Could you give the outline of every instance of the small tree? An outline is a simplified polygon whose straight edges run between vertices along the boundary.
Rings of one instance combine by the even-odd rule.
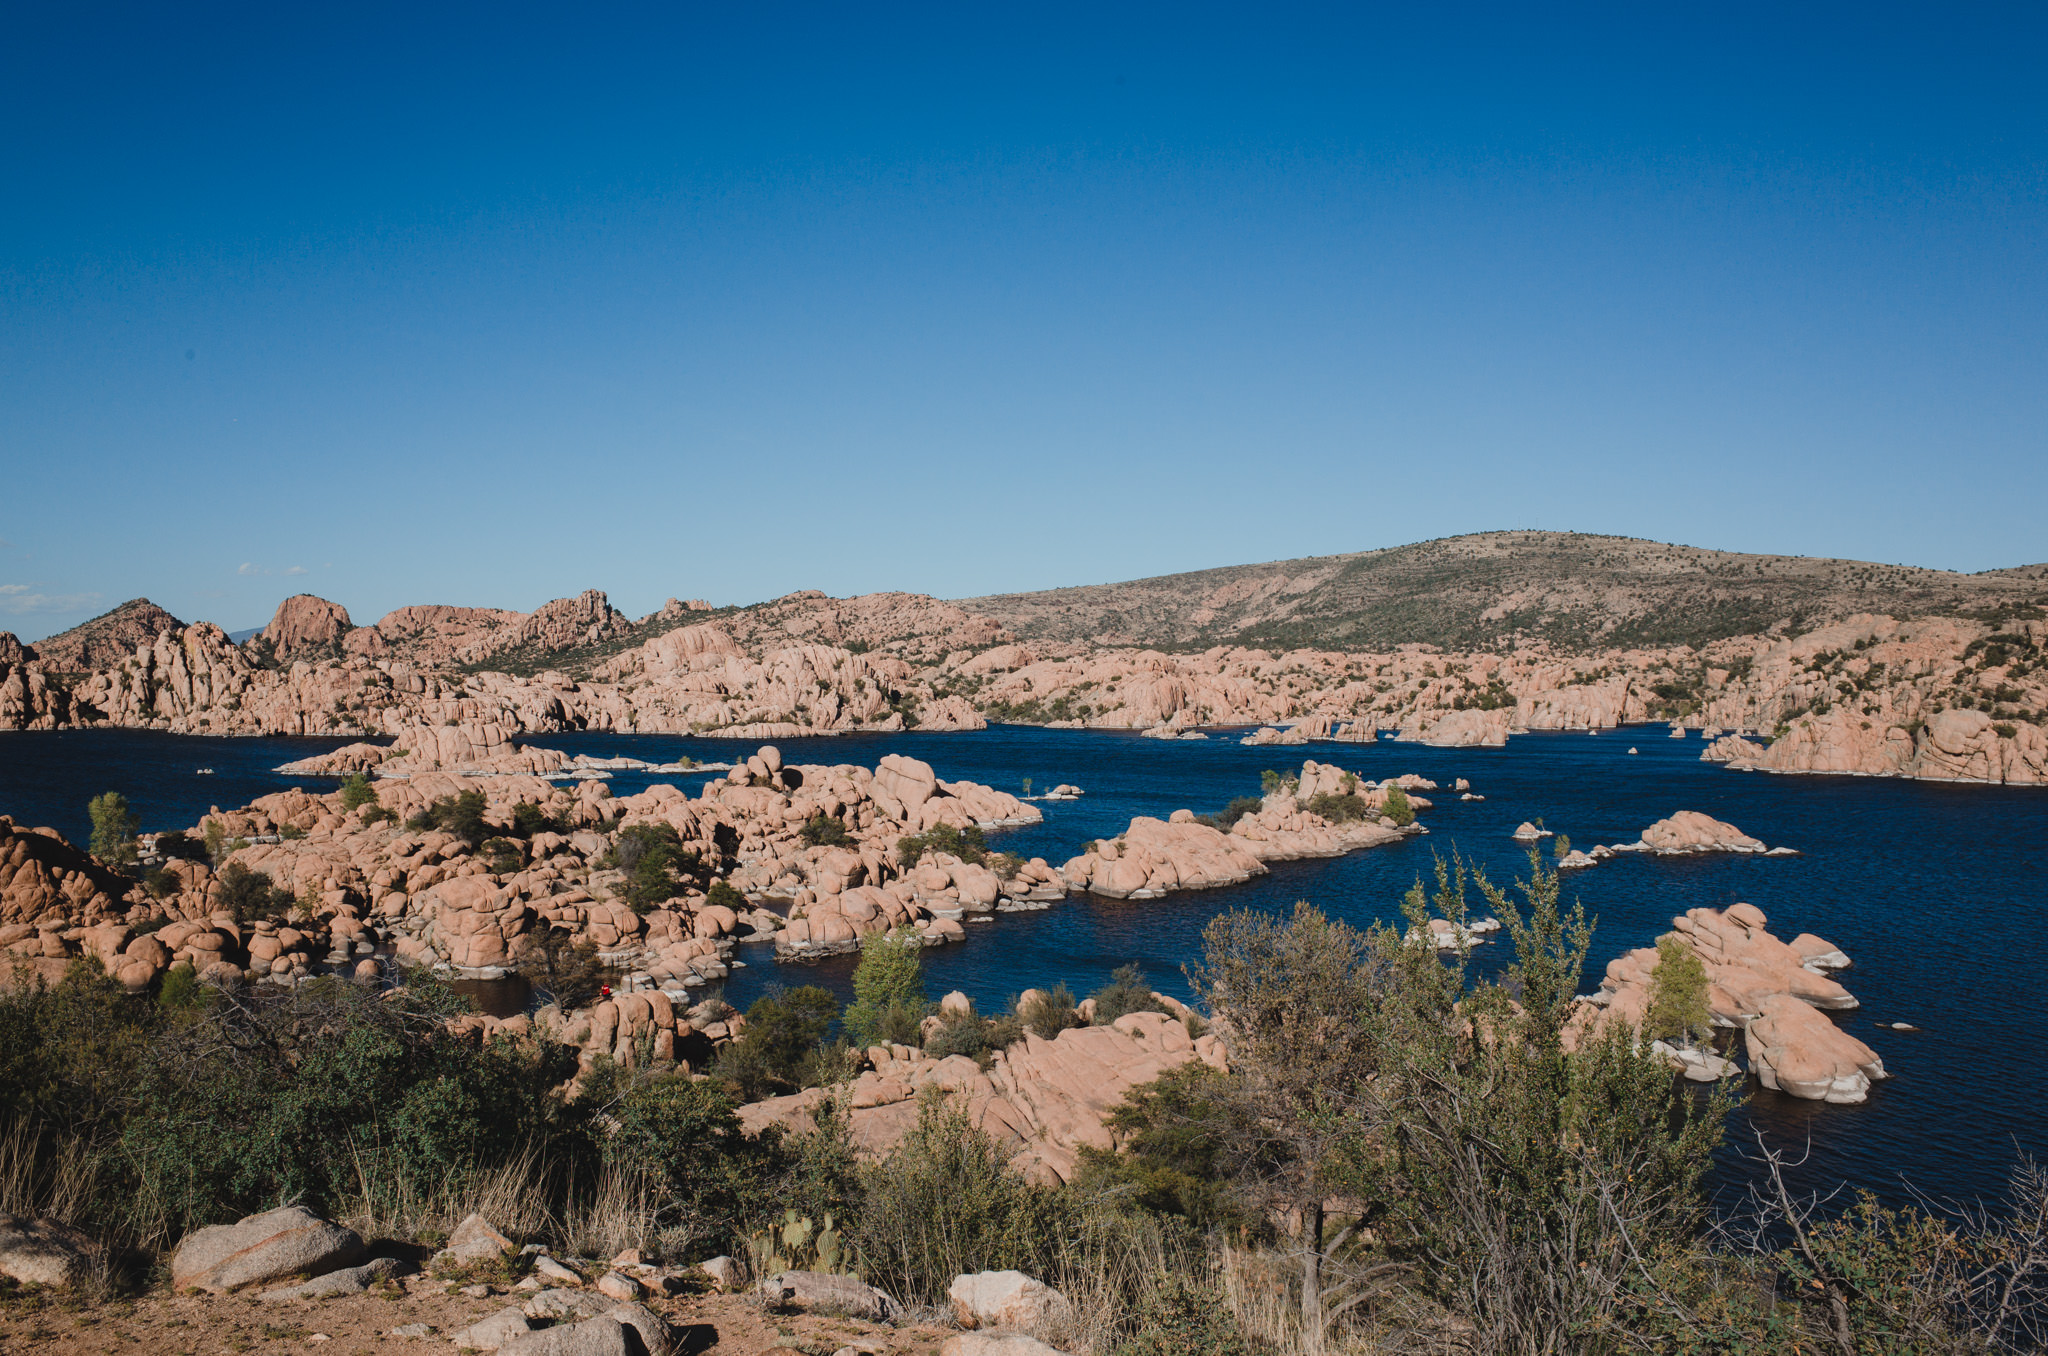
[[[132,865],[138,858],[135,836],[139,823],[122,793],[109,791],[93,799],[88,806],[92,825],[90,844],[91,855],[105,865],[115,867]]]
[[[870,933],[862,940],[862,957],[853,975],[855,1002],[847,1008],[842,1019],[847,1035],[861,1048],[913,1034],[928,1005],[921,969],[922,940],[913,929],[906,927],[892,931]]]
[[[340,794],[344,811],[352,813],[365,805],[378,803],[378,795],[370,780],[361,772],[349,776],[341,785]]]
[[[1652,972],[1646,1022],[1648,1033],[1656,1039],[1690,1041],[1696,1037],[1702,1039],[1711,1035],[1711,1016],[1708,1000],[1709,981],[1702,961],[1675,932],[1657,938],[1657,963]]]
[[[1415,815],[1411,804],[1403,789],[1397,784],[1387,788],[1382,808],[1382,814],[1396,825],[1403,827],[1413,823]]]
[[[1188,968],[1189,980],[1219,1023],[1235,1078],[1228,1084],[1228,1114],[1219,1106],[1214,1132],[1225,1136],[1219,1164],[1244,1194],[1251,1214],[1296,1221],[1290,1248],[1299,1268],[1299,1302],[1303,1330],[1321,1339],[1329,1313],[1329,1264],[1359,1227],[1357,1219],[1332,1230],[1328,1202],[1356,1196],[1365,1138],[1370,1129],[1355,1092],[1378,1071],[1380,1056],[1369,1039],[1380,996],[1379,967],[1363,935],[1302,901],[1288,920],[1243,910],[1219,916],[1205,929],[1203,962]]]

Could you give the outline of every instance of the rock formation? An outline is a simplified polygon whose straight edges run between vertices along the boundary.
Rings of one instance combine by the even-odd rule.
[[[1865,1045],[1828,1021],[1819,1010],[1853,1010],[1858,1001],[1828,973],[1848,966],[1850,960],[1830,943],[1806,933],[1787,944],[1767,932],[1765,914],[1742,902],[1724,911],[1699,908],[1673,919],[1674,931],[1701,961],[1709,979],[1708,1006],[1715,1026],[1743,1030],[1752,1069],[1766,1085],[1799,1097],[1837,1102],[1863,1102],[1871,1082],[1886,1076],[1881,1059]],[[1591,1003],[1594,1025],[1618,1020],[1639,1026],[1647,1015],[1658,953],[1654,947],[1633,950],[1611,962]]]
[[[872,1068],[855,1079],[845,1092],[854,1142],[864,1154],[881,1156],[917,1123],[919,1094],[930,1087],[969,1116],[970,1121],[1016,1153],[1015,1164],[1037,1181],[1071,1180],[1081,1147],[1112,1147],[1105,1120],[1129,1090],[1188,1060],[1200,1059],[1222,1069],[1226,1056],[1215,1036],[1190,1037],[1182,1021],[1160,1013],[1142,1012],[1126,1015],[1110,1025],[1068,1029],[1050,1041],[1031,1034],[996,1055],[987,1072],[963,1055],[934,1060],[909,1047],[877,1047],[867,1052]],[[832,1093],[824,1088],[741,1107],[740,1120],[752,1133],[772,1124],[799,1131],[811,1125],[812,1111]]]

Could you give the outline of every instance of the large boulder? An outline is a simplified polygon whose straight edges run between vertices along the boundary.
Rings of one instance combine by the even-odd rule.
[[[0,1274],[20,1283],[63,1288],[80,1284],[90,1278],[94,1248],[86,1235],[56,1222],[34,1220],[9,1214],[0,1214]]]
[[[805,1309],[825,1310],[871,1321],[885,1321],[900,1310],[898,1304],[886,1293],[851,1276],[805,1271],[785,1271],[766,1278],[760,1283],[759,1290],[770,1303]]]
[[[203,1228],[185,1237],[172,1258],[172,1286],[176,1292],[196,1288],[218,1293],[301,1273],[316,1276],[362,1262],[366,1251],[363,1239],[353,1231],[324,1220],[301,1207],[292,1206],[248,1217],[235,1224]]]
[[[1837,1027],[1815,1008],[1789,994],[1773,994],[1763,1000],[1761,1014],[1745,1028],[1745,1041],[1752,1068],[1764,1086],[1803,1098],[1838,1103],[1860,1103],[1866,1100],[1871,1082],[1887,1076],[1880,1057],[1862,1042]]]
[[[523,1311],[516,1307],[506,1307],[480,1320],[468,1328],[451,1335],[456,1348],[482,1351],[497,1350],[530,1331],[531,1327]]]
[[[1724,851],[1756,853],[1765,851],[1765,843],[1745,834],[1735,826],[1698,812],[1682,810],[1654,823],[1644,830],[1640,841],[1647,849],[1662,853],[1690,853]]]
[[[1060,1350],[1025,1334],[1015,1333],[967,1332],[949,1338],[939,1349],[939,1356],[1066,1356]]]
[[[949,1287],[948,1296],[955,1320],[963,1329],[1004,1328],[1035,1329],[1063,1315],[1069,1309],[1064,1296],[1057,1290],[1016,1270],[957,1275]]]
[[[502,1356],[665,1356],[671,1346],[670,1332],[664,1320],[641,1304],[625,1303],[584,1321],[510,1335],[497,1347]]]

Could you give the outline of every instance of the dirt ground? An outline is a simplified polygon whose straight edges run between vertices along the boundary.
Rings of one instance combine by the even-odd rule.
[[[448,1335],[525,1298],[525,1294],[499,1290],[487,1299],[460,1295],[444,1284],[414,1276],[408,1285],[339,1298],[265,1303],[248,1293],[222,1297],[155,1292],[136,1298],[94,1303],[50,1291],[0,1298],[0,1355],[93,1356],[139,1353],[145,1356],[242,1356],[246,1353],[296,1352],[314,1356],[367,1356],[371,1353],[453,1353]],[[677,1329],[679,1353],[731,1356],[829,1356],[850,1346],[864,1353],[934,1356],[951,1330],[933,1326],[890,1326],[837,1317],[768,1311],[751,1296],[706,1293],[645,1300]],[[393,1327],[424,1322],[436,1330],[427,1338],[394,1337]]]

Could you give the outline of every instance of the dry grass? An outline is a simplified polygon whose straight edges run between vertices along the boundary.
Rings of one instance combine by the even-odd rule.
[[[0,1139],[0,1212],[53,1220],[72,1225],[83,1219],[94,1195],[99,1171],[99,1154],[76,1139],[64,1139],[53,1147],[46,1144],[18,1119]]]
[[[548,1206],[550,1167],[532,1147],[496,1167],[420,1181],[407,1172],[359,1153],[355,1156],[356,1190],[337,1220],[366,1237],[442,1241],[470,1214],[481,1214],[503,1232],[518,1240],[553,1233],[557,1222]]]

